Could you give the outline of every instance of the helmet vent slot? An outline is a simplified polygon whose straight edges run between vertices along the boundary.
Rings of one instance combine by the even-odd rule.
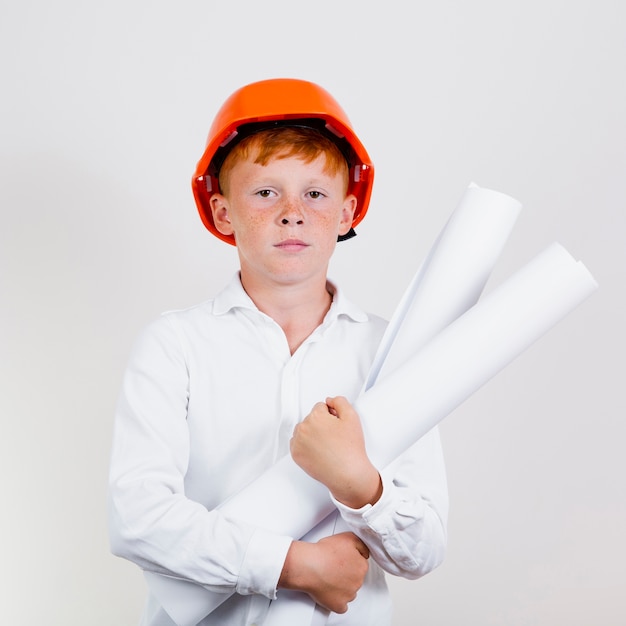
[[[221,146],[219,147],[223,147],[227,145],[238,135],[238,132],[239,131],[235,130],[229,134],[219,145]]]
[[[343,139],[345,137],[343,133],[342,133],[337,129],[329,123],[328,122],[325,124],[325,128],[331,133],[339,138]]]

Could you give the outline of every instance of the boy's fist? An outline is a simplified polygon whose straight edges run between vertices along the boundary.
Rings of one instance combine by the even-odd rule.
[[[312,477],[327,486],[335,499],[349,507],[357,509],[369,503],[374,504],[380,497],[382,490],[380,475],[367,456],[360,418],[346,398],[340,396],[333,398],[328,398],[325,403],[317,403],[307,417],[295,427],[290,444],[291,455],[295,462]]]
[[[298,590],[308,593],[318,604],[336,613],[345,613],[348,608],[348,603],[354,599],[363,582],[368,569],[369,549],[354,533],[346,532],[324,538],[316,543],[310,543],[295,541],[291,544],[279,582],[279,587]]]

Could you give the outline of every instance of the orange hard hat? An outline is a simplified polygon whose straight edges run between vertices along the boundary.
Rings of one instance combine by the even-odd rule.
[[[326,90],[315,84],[304,80],[283,78],[265,80],[246,85],[235,92],[227,99],[218,112],[209,131],[206,148],[197,166],[192,181],[194,197],[202,220],[207,229],[220,239],[234,245],[234,236],[221,234],[215,227],[210,206],[210,197],[219,191],[218,174],[221,166],[229,151],[244,137],[268,128],[282,125],[311,127],[333,140],[344,155],[349,165],[349,183],[348,192],[355,195],[357,202],[352,227],[356,226],[366,214],[372,190],[374,170],[369,155],[355,134],[345,113],[334,98]],[[352,230],[339,239],[346,239],[355,234]]]

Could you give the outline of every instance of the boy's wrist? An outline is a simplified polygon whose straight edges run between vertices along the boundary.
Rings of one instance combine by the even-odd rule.
[[[306,580],[300,563],[304,562],[308,562],[306,553],[310,548],[311,544],[301,541],[293,540],[287,553],[278,582],[277,587],[286,589],[302,591],[306,590]]]
[[[372,466],[371,470],[361,476],[358,484],[347,484],[344,489],[340,489],[330,490],[334,499],[345,506],[354,509],[360,509],[368,504],[373,506],[381,498],[383,491],[383,485],[381,477],[378,471]]]

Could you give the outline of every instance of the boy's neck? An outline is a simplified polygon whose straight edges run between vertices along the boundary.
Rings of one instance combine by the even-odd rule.
[[[313,281],[309,283],[300,283],[296,285],[284,284],[265,285],[249,280],[242,273],[241,280],[244,289],[258,309],[273,319],[285,332],[291,355],[322,322],[332,303],[333,297],[328,288],[326,279]]]

